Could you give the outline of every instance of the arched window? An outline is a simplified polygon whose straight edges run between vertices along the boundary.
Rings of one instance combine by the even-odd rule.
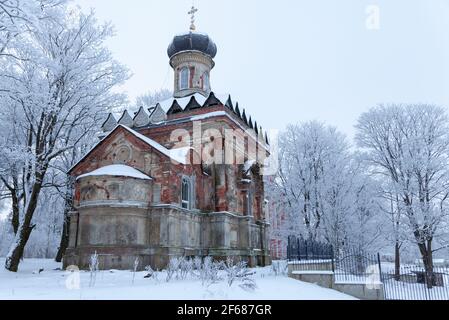
[[[203,75],[203,90],[207,91],[208,89],[209,91],[210,85],[209,75],[206,71]]]
[[[188,68],[186,67],[184,67],[180,70],[179,75],[179,89],[181,90],[190,88],[189,87],[189,75],[190,73]]]
[[[194,209],[195,200],[194,183],[194,177],[191,178],[187,177],[183,177],[182,179],[181,194],[181,202],[182,208],[189,209]]]
[[[246,191],[245,208],[245,214],[248,216],[253,216],[253,193],[251,189],[250,189]]]
[[[189,209],[190,207],[190,185],[188,180],[186,179],[188,178],[183,178],[182,181],[182,189],[181,196],[182,204],[182,208]]]

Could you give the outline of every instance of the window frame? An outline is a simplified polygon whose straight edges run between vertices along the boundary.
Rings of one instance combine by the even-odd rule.
[[[181,90],[189,89],[190,71],[191,70],[187,67],[182,67],[179,71],[179,81],[178,85],[180,91]],[[185,85],[184,87],[183,85],[183,80],[185,80]],[[184,78],[185,76],[185,79]]]
[[[246,216],[251,217],[253,216],[253,209],[254,195],[252,190],[251,188],[247,190],[245,196],[246,205],[245,212]]]
[[[210,89],[210,79],[209,74],[208,72],[204,72],[203,77],[203,88],[201,88],[205,91],[211,90]]]
[[[181,204],[182,208],[186,209],[190,209],[190,184],[186,176],[182,178],[181,187]]]
[[[181,182],[181,206],[183,209],[192,210],[195,208],[195,178],[193,177],[183,176]]]

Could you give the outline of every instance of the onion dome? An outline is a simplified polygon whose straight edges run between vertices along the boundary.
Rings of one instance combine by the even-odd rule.
[[[175,55],[180,52],[187,51],[198,51],[203,53],[213,58],[217,55],[217,46],[208,35],[200,33],[194,32],[190,32],[185,34],[175,36],[167,50],[168,57],[171,58]]]

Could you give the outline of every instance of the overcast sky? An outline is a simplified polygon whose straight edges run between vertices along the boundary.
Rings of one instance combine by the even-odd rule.
[[[354,132],[353,126],[362,112],[380,102],[432,103],[449,106],[448,80],[449,70],[449,0],[275,0],[194,0],[197,8],[197,31],[208,33],[218,46],[215,69],[211,72],[211,85],[215,93],[229,93],[265,128],[283,129],[288,123],[317,119],[333,125],[351,137]],[[100,20],[112,21],[118,34],[107,43],[117,59],[129,67],[134,75],[122,89],[133,99],[143,92],[173,87],[173,76],[166,53],[167,47],[174,35],[188,31],[191,0],[74,0],[84,9],[94,8]],[[366,28],[373,25],[373,12],[369,5],[377,5],[380,11],[379,29]]]

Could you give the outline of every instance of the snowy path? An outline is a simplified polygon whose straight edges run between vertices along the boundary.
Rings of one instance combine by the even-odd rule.
[[[270,272],[270,268],[257,268],[254,277],[258,288],[252,292],[245,291],[236,284],[230,287],[224,282],[214,284],[207,288],[203,287],[200,281],[194,280],[175,280],[166,284],[164,272],[159,274],[159,281],[144,279],[145,272],[136,273],[134,285],[132,281],[133,273],[129,271],[100,271],[97,275],[95,286],[89,287],[90,272],[71,273],[63,271],[53,270],[61,267],[61,265],[50,260],[27,259],[21,263],[20,270],[17,274],[8,272],[3,268],[4,259],[0,257],[0,299],[33,299],[44,300],[49,299],[66,300],[93,300],[108,299],[117,300],[121,299],[132,300],[207,300],[211,299],[236,300],[330,300],[354,299],[353,297],[325,288],[291,279],[285,276],[275,276]],[[69,282],[69,288],[76,284],[79,278],[79,289],[68,289],[66,283]],[[40,268],[44,268],[44,272],[38,273]],[[68,277],[75,282],[67,281]]]

